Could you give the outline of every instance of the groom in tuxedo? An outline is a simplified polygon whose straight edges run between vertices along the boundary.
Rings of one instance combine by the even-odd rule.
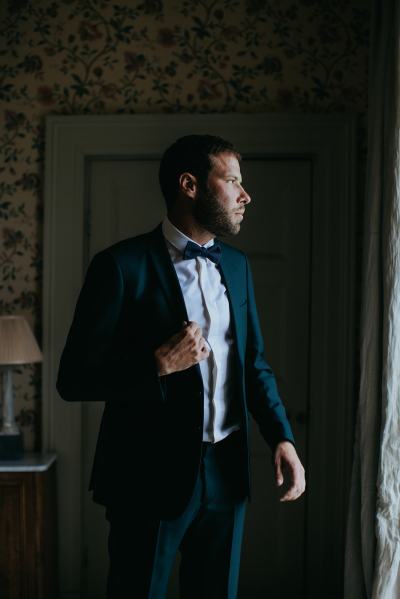
[[[271,448],[277,486],[288,483],[280,501],[295,501],[305,490],[304,470],[296,453],[292,432],[277,390],[275,377],[265,358],[249,262],[244,254],[216,238],[238,234],[250,199],[242,184],[239,154],[230,142],[211,135],[190,135],[180,138],[165,151],[160,164],[159,181],[167,206],[167,216],[154,231],[119,242],[95,255],[89,266],[61,359],[57,384],[60,395],[67,401],[104,401],[105,406],[97,443],[90,484],[94,501],[106,506],[106,517],[110,524],[108,546],[110,563],[107,586],[107,599],[163,599],[166,595],[169,575],[177,552],[181,552],[180,575],[181,598],[187,599],[232,599],[236,598],[245,507],[250,494],[249,447],[249,413],[254,417],[264,438]]]

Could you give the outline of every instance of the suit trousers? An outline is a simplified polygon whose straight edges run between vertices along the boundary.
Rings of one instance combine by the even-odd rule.
[[[199,473],[192,496],[183,513],[174,520],[159,520],[151,514],[143,513],[136,514],[107,509],[106,516],[110,524],[108,547],[110,560],[107,584],[107,599],[166,599],[169,578],[178,550],[181,555],[179,575],[181,599],[236,599],[246,502],[245,498],[239,500],[232,479],[234,464],[228,462],[234,458],[234,452],[230,453],[229,448],[238,432],[234,432],[225,439],[215,444],[203,443]]]

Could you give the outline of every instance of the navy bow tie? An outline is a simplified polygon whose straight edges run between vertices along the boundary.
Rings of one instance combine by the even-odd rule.
[[[220,243],[216,242],[208,248],[206,248],[190,241],[189,240],[183,253],[183,259],[190,259],[198,257],[202,257],[207,258],[214,262],[215,264],[219,263],[221,255],[221,248]]]

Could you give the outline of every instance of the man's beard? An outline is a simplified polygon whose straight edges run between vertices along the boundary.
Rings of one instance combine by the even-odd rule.
[[[197,222],[209,232],[217,236],[236,235],[240,230],[240,223],[236,223],[231,220],[226,212],[219,202],[217,196],[212,193],[207,186],[200,189],[194,205],[194,216]]]

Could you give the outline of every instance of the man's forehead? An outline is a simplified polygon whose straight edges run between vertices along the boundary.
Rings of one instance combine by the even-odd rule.
[[[232,153],[228,152],[223,152],[216,155],[212,155],[210,156],[213,166],[213,170],[224,171],[228,170],[240,174],[240,167],[238,159],[236,155]]]

